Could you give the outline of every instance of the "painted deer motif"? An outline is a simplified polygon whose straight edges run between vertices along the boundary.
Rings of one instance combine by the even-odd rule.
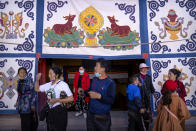
[[[55,31],[55,34],[62,35],[66,34],[64,33],[72,34],[72,29],[75,31],[77,27],[76,26],[72,27],[73,26],[72,23],[75,17],[75,15],[70,15],[69,13],[69,16],[64,16],[63,19],[64,17],[66,21],[67,19],[67,23],[63,24],[55,24],[52,29],[53,30]]]
[[[115,19],[113,15],[113,17],[108,16],[108,18],[111,24],[111,28],[107,27],[107,29],[108,33],[111,29],[112,32],[111,36],[118,35],[120,37],[128,36],[129,34],[130,31],[131,33],[130,27],[126,25],[124,26],[120,26],[117,24],[115,23],[119,21]]]

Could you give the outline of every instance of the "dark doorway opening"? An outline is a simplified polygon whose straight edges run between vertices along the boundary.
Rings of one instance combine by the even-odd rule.
[[[128,85],[129,84],[128,79],[131,75],[139,73],[139,64],[146,61],[143,59],[127,59],[123,60],[110,60],[110,70],[108,74],[116,83],[116,95],[114,104],[112,106],[112,110],[128,110],[127,105],[128,99],[126,93],[126,89]],[[91,80],[94,76],[94,72],[95,60],[77,59],[58,59],[55,58],[51,59],[40,59],[39,61],[39,65],[38,72],[40,72],[44,73],[44,81],[42,81],[42,84],[48,82],[49,82],[48,73],[50,67],[55,65],[60,67],[62,70],[63,74],[61,78],[63,80],[68,83],[69,86],[71,90],[73,90],[73,86],[74,74],[79,71],[78,70],[81,65],[84,65],[91,78]],[[45,101],[45,99],[43,93],[42,96],[39,96],[39,107],[40,109]],[[74,111],[74,108],[69,109]]]

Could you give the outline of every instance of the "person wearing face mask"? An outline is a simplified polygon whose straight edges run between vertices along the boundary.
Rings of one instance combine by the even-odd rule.
[[[38,126],[38,120],[36,110],[36,93],[34,90],[33,80],[31,78],[27,77],[27,72],[26,68],[22,67],[18,69],[18,76],[19,78],[17,82],[17,88],[18,96],[16,104],[16,107],[20,115],[21,121],[21,130],[24,131],[36,131]]]
[[[110,131],[111,123],[111,119],[110,112],[111,106],[113,103],[115,99],[116,87],[115,82],[108,76],[107,75],[108,67],[108,63],[105,59],[101,58],[100,58],[96,61],[96,65],[94,69],[95,71],[95,76],[92,81],[89,90],[84,93],[88,94],[90,96],[89,109],[87,116],[87,123],[86,121],[87,127],[87,131]]]
[[[47,97],[47,102],[49,106],[49,110],[46,118],[47,124],[47,131],[66,131],[67,125],[67,109],[64,107],[60,105],[63,103],[67,103],[73,101],[73,98],[71,90],[69,88],[68,84],[63,81],[60,80],[61,72],[60,68],[58,67],[52,67],[51,69],[50,67],[49,74],[50,82],[47,83],[42,85],[39,85],[39,81],[41,77],[41,73],[38,73],[36,77],[35,87],[35,91],[38,92],[45,92]],[[60,96],[61,92],[65,92],[67,96],[66,98],[61,99]]]
[[[140,74],[139,72],[136,76],[138,77],[140,84],[139,82],[140,91],[141,95],[142,103],[145,109],[145,113],[143,115],[142,113],[144,121],[146,130],[148,130],[149,126],[149,125],[152,121],[152,117],[151,106],[150,101],[151,103],[151,94],[153,94],[154,98],[157,99],[156,95],[155,94],[155,90],[153,85],[152,82],[151,76],[147,74],[149,69],[151,68],[144,63],[141,63],[139,66]]]
[[[89,75],[86,71],[85,73],[85,68],[82,66],[79,67],[79,72],[76,73],[74,78],[73,89],[74,95],[74,99],[73,103],[75,104],[75,108],[77,112],[76,113],[75,115],[76,117],[82,115],[82,113],[85,119],[87,117],[87,113],[88,107],[89,97],[87,97],[84,95],[84,91],[88,90],[90,86],[90,80]]]

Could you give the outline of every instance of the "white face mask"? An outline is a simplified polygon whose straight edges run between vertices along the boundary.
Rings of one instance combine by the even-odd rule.
[[[101,74],[96,72],[95,75],[98,79],[101,75]]]
[[[80,74],[83,74],[84,72],[84,70],[79,70]]]

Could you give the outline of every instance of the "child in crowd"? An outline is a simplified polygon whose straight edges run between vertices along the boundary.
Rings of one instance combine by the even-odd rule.
[[[145,112],[145,109],[144,109],[142,104],[140,90],[138,86],[139,82],[139,81],[136,75],[135,75],[133,76],[129,79],[129,80],[131,84],[129,84],[127,89],[126,92],[128,95],[128,122],[129,120],[128,129],[130,131],[144,131],[145,129],[144,120],[143,122],[142,116],[141,114]]]

